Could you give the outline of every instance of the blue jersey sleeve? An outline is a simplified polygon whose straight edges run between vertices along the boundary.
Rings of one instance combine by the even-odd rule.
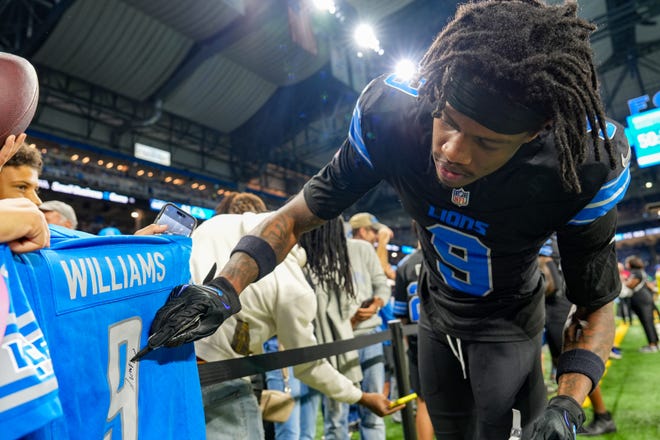
[[[3,244],[0,248],[0,294],[6,294],[9,300],[9,309],[6,317],[4,333],[0,335],[0,427],[2,438],[12,439],[19,438],[42,427],[52,421],[62,416],[62,408],[58,394],[58,384],[49,350],[40,325],[27,298],[23,284],[16,270],[12,255],[8,247]]]

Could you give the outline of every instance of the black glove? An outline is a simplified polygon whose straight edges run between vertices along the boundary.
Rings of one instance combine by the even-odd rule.
[[[241,305],[236,291],[229,281],[221,276],[202,285],[188,284],[180,285],[173,288],[166,303],[158,311],[151,326],[148,345],[133,357],[132,361],[137,360],[150,351],[163,346],[174,347],[206,337],[214,333],[219,326],[228,318],[241,310]]]
[[[560,395],[555,397],[550,400],[544,413],[535,423],[531,439],[536,440],[574,440],[578,431],[585,419],[585,415],[579,403],[569,396]]]

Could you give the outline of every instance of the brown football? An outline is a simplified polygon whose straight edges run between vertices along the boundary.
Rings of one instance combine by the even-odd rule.
[[[34,116],[38,101],[39,91],[38,78],[34,67],[25,59],[12,54],[0,52],[0,146],[5,138],[12,134],[17,135],[25,131]]]

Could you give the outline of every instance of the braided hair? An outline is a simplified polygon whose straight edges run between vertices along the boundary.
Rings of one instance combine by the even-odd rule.
[[[340,217],[326,222],[320,227],[300,235],[299,244],[307,252],[307,263],[304,269],[310,273],[318,284],[331,292],[346,292],[350,298],[354,298],[355,294],[349,260],[343,222]]]
[[[604,112],[598,89],[598,84],[589,37],[596,27],[577,16],[577,4],[571,3],[552,7],[536,0],[489,0],[460,5],[455,16],[437,36],[420,63],[420,76],[426,79],[419,93],[430,100],[436,108],[434,114],[443,109],[447,98],[445,92],[449,80],[454,76],[468,77],[473,84],[531,108],[547,117],[551,124],[559,159],[561,180],[566,189],[580,193],[581,187],[576,168],[585,161],[589,152],[588,136],[593,140],[595,160],[601,160],[598,138],[599,132],[607,133]],[[610,167],[615,168],[613,145],[607,136],[603,136]]]

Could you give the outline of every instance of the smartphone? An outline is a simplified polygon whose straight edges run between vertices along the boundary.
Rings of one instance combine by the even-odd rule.
[[[391,408],[404,404],[408,403],[408,402],[417,398],[418,397],[416,393],[412,393],[395,400],[391,402],[389,406]]]
[[[375,299],[376,298],[372,297],[368,299],[363,301],[360,305],[360,308],[368,308],[374,301]]]
[[[154,223],[161,225],[167,225],[168,227],[164,234],[181,235],[190,237],[197,224],[197,220],[192,216],[175,205],[171,203],[166,203],[161,209],[156,218]]]

